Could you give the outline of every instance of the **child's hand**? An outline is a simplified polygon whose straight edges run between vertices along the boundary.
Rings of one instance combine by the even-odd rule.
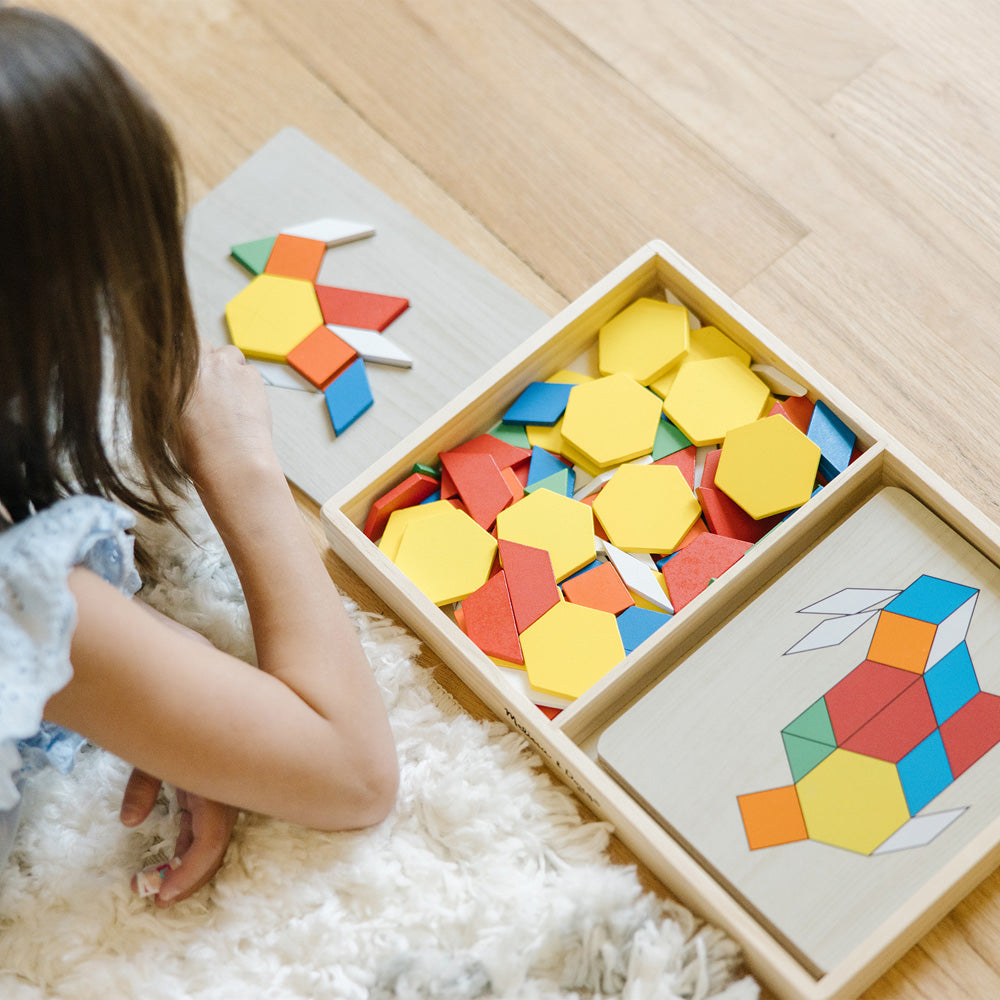
[[[180,426],[181,448],[179,459],[199,489],[226,488],[238,485],[241,471],[254,462],[273,460],[270,408],[261,375],[255,367],[247,364],[241,352],[233,345],[216,348],[203,342],[198,373],[189,399],[182,414]]]
[[[189,896],[206,884],[217,872],[223,861],[239,811],[233,807],[178,790],[177,797],[181,810],[181,825],[174,853],[175,860],[181,863],[167,872],[155,898],[157,907],[165,908]],[[122,822],[127,826],[135,826],[144,821],[155,804],[161,785],[160,780],[138,769],[134,769],[126,786],[121,812]],[[137,880],[133,878],[132,890],[137,891]]]

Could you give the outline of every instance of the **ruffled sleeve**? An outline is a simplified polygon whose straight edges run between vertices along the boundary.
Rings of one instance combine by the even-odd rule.
[[[0,533],[0,812],[13,807],[19,799],[17,781],[49,762],[66,771],[82,738],[42,721],[42,711],[49,697],[65,686],[73,675],[68,653],[76,621],[76,605],[68,586],[68,575],[75,566],[88,567],[130,597],[141,584],[134,565],[132,537],[126,532],[135,523],[132,514],[108,501],[88,496],[67,498]]]

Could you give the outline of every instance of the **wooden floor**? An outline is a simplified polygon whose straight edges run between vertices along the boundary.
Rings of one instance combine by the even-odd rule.
[[[1000,457],[998,304],[1000,297],[1000,6],[979,0],[472,0],[61,0],[43,5],[90,32],[145,84],[176,131],[187,164],[192,201],[202,196],[282,126],[296,125],[543,309],[553,313],[650,238],[665,239],[993,519],[1000,519],[993,474]],[[993,875],[870,990],[866,998],[1000,997],[1000,876]],[[373,609],[380,604],[329,555],[330,568],[344,589]]]

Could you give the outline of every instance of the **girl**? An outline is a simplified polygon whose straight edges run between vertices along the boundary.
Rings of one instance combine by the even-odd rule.
[[[181,864],[166,875],[157,900],[164,907],[206,883],[221,863],[239,807],[330,830],[377,824],[392,808],[398,767],[386,715],[359,641],[303,524],[271,446],[269,412],[260,377],[234,347],[200,352],[183,271],[179,160],[165,126],[117,66],[76,29],[44,14],[5,6],[0,12],[0,807],[0,863],[10,849],[21,785],[44,749],[51,758],[72,749],[71,729],[135,765],[120,811],[125,825],[137,825],[150,813],[162,780],[177,787],[183,818],[176,852]],[[260,669],[253,669],[151,611],[131,596],[140,583],[132,563],[131,508],[157,521],[174,520],[172,501],[191,481],[233,558],[249,608]],[[127,428],[130,462],[117,461],[108,442]]]

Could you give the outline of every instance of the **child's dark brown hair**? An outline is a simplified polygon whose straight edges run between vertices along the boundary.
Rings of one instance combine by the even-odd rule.
[[[0,6],[0,501],[11,519],[17,521],[66,495],[83,492],[115,498],[156,521],[173,518],[171,500],[187,483],[176,457],[179,417],[197,368],[198,342],[183,266],[182,179],[177,152],[166,126],[121,69],[80,32],[59,20],[34,11]],[[108,387],[121,402],[115,424],[131,436],[129,469],[120,468],[107,433],[107,407],[100,402]]]

